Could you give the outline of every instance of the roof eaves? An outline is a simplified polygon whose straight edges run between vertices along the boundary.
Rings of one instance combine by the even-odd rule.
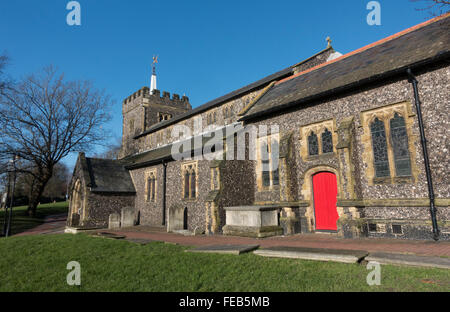
[[[419,29],[431,24],[437,22],[450,16],[450,13],[447,13],[414,26],[382,39],[377,41],[350,52],[337,58],[321,64],[286,78],[277,82],[276,85],[278,85],[290,80],[294,79],[300,76],[310,72],[329,65],[340,61],[354,55],[365,51],[369,49],[392,40],[395,39]]]
[[[294,106],[321,99],[325,98],[331,95],[335,95],[339,93],[348,91],[358,87],[384,79],[405,73],[407,69],[416,69],[432,63],[447,59],[450,57],[450,52],[449,52],[412,64],[390,71],[379,74],[345,85],[317,94],[281,105],[273,107],[244,116],[238,120],[241,121],[246,121],[262,117],[266,115],[276,113],[290,108]]]

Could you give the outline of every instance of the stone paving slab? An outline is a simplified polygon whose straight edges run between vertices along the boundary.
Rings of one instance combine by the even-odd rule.
[[[430,267],[439,268],[450,269],[450,258],[440,257],[426,256],[422,256],[406,254],[386,253],[379,252],[375,253],[372,253],[364,259],[367,261],[373,261],[382,264],[407,265],[411,266]]]
[[[193,249],[185,250],[186,252],[205,253],[213,253],[230,254],[239,255],[245,253],[250,252],[260,247],[258,246],[260,245],[212,245],[208,246],[204,246]]]
[[[146,245],[153,242],[161,242],[159,241],[147,239],[133,238],[125,238],[125,240],[131,242],[142,245]]]
[[[276,247],[261,249],[254,251],[254,254],[267,257],[287,258],[320,261],[328,261],[348,263],[356,263],[361,261],[368,255],[368,251],[356,250],[348,250],[326,249],[313,248],[295,247]]]
[[[98,232],[91,234],[91,236],[96,237],[108,238],[113,239],[124,239],[127,237],[124,235],[119,235],[114,233],[106,232]]]

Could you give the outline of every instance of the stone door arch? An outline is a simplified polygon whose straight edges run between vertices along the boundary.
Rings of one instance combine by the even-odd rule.
[[[340,181],[341,177],[339,170],[333,167],[329,166],[316,166],[306,171],[303,177],[303,182],[301,190],[304,200],[308,201],[309,205],[306,209],[305,215],[307,222],[309,232],[316,232],[316,220],[314,203],[313,188],[313,177],[317,174],[324,172],[328,172],[334,174],[336,178],[337,198],[341,198],[342,190]],[[340,217],[341,211],[337,208],[338,217]]]
[[[84,199],[82,185],[81,181],[78,179],[75,183],[73,188],[72,191],[70,205],[70,216],[71,222],[73,226],[77,226],[79,222],[82,218],[82,215],[84,218]]]
[[[313,175],[313,196],[315,219],[315,227],[316,231],[337,231],[337,221],[339,217],[337,210],[337,185],[336,174],[329,172],[320,172]]]

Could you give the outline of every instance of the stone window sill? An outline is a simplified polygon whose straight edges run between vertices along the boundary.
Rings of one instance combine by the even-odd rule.
[[[336,153],[332,152],[334,153],[321,154],[312,156],[308,155],[306,158],[306,161],[311,161],[320,160],[329,159],[335,157],[336,157]]]
[[[411,176],[405,176],[401,177],[380,177],[378,178],[376,177],[372,180],[374,185],[378,185],[395,184],[413,184],[414,182],[414,178]]]

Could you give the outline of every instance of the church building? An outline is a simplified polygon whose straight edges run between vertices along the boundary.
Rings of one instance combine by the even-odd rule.
[[[188,97],[159,91],[156,87],[155,58],[150,88],[143,87],[126,98],[122,103],[123,123],[123,137],[119,160],[105,160],[86,157],[84,153],[79,154],[70,186],[70,210],[67,225],[69,229],[117,228],[143,225],[181,233],[259,237],[323,233],[348,238],[359,237],[450,240],[450,181],[448,170],[450,163],[449,111],[450,61],[450,14],[445,14],[344,55],[334,51],[330,39],[326,48],[305,60],[193,109]],[[217,144],[208,149],[208,142],[214,139]],[[235,157],[242,146],[244,157]],[[187,128],[182,137],[174,135]]]

